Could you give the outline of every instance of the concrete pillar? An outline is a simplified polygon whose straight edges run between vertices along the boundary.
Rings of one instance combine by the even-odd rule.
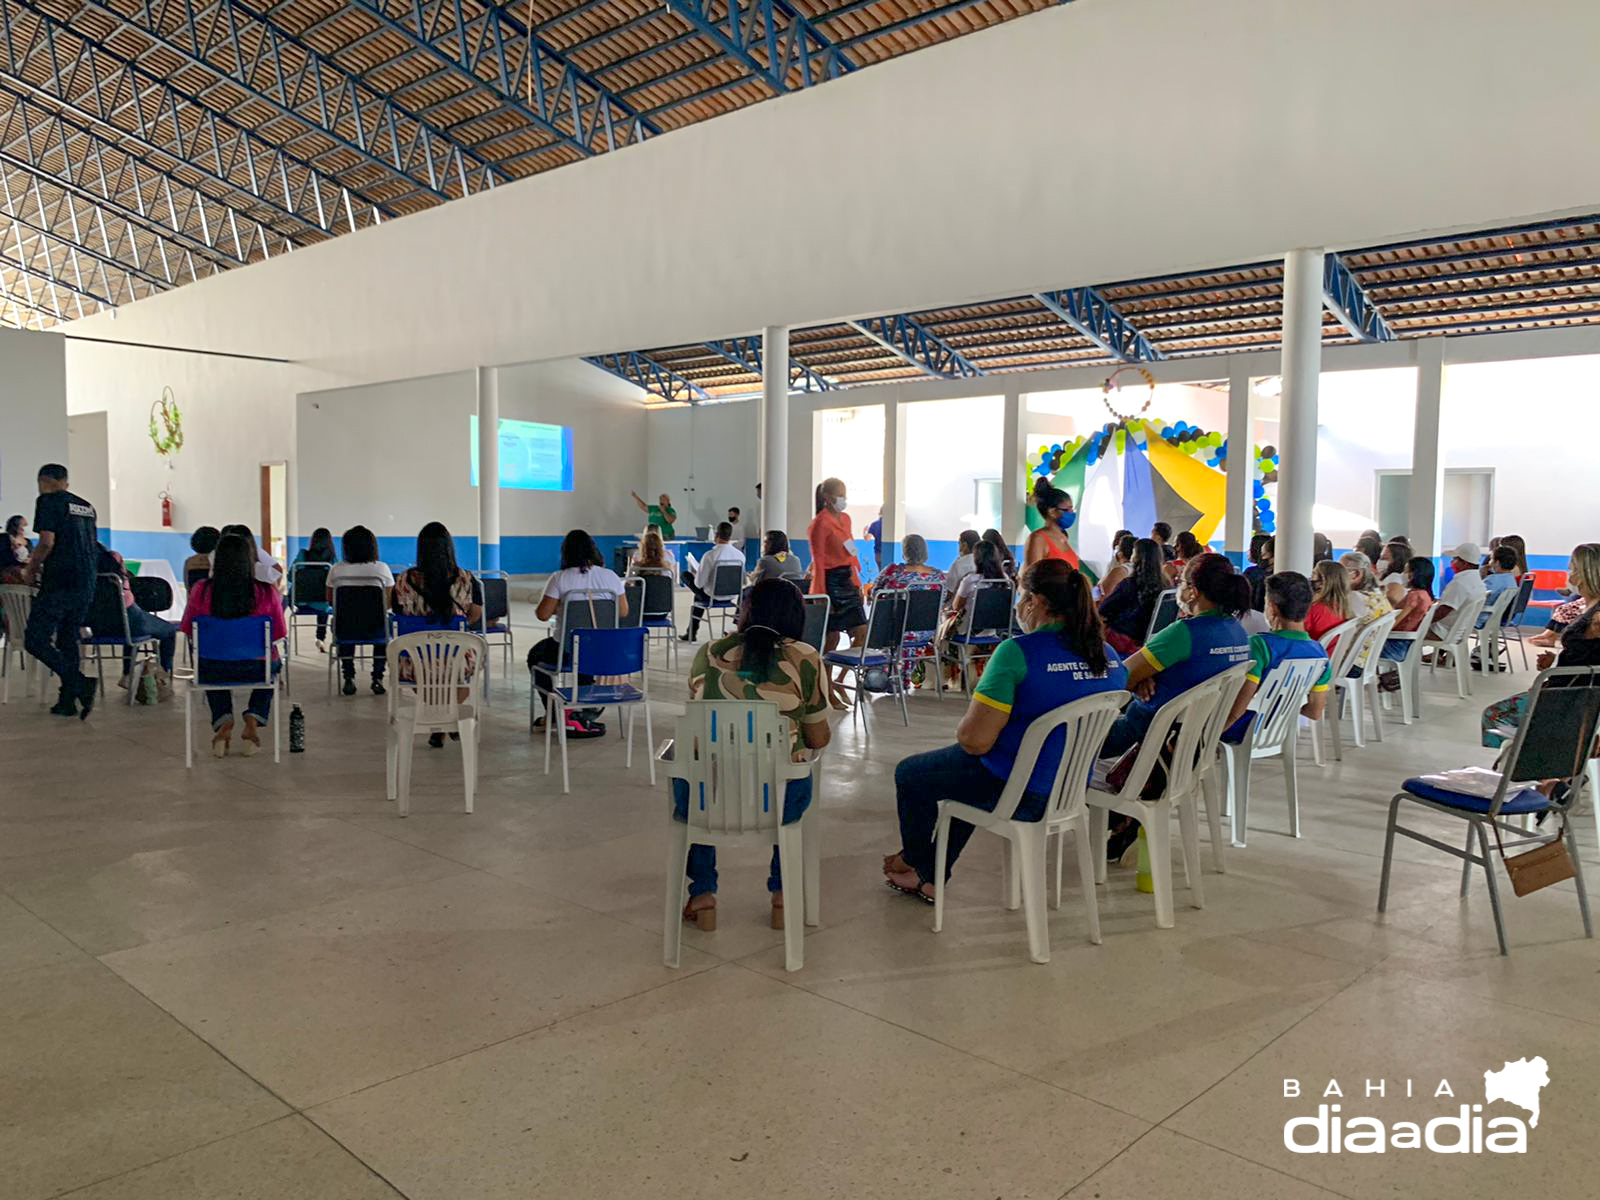
[[[1026,540],[1026,501],[1024,493],[1028,478],[1025,469],[1026,450],[1023,433],[1021,384],[1012,379],[1005,384],[1001,450],[1001,495],[998,527],[1008,544],[1018,547]]]
[[[1415,342],[1417,372],[1412,465],[1407,532],[1416,555],[1435,558],[1442,552],[1441,541],[1443,476],[1440,431],[1444,337],[1421,338]],[[1384,530],[1386,536],[1398,531]]]
[[[897,396],[891,395],[884,404],[882,551],[883,566],[899,560],[899,541],[908,531],[905,527],[905,475],[906,409]],[[870,553],[870,543],[860,539],[862,531],[858,530],[858,544],[863,554]]]
[[[1308,574],[1312,565],[1314,545],[1313,509],[1316,486],[1318,403],[1322,320],[1324,253],[1320,248],[1291,251],[1285,258],[1282,351],[1283,378],[1275,567]]]
[[[1252,392],[1250,376],[1241,359],[1237,356],[1229,358],[1229,394],[1225,498],[1225,552],[1238,568],[1247,566],[1247,553],[1254,525]]]
[[[789,382],[789,329],[782,326],[764,327],[762,358],[763,371],[762,404],[760,414],[762,502],[760,514],[761,534],[771,530],[788,530]]]
[[[501,569],[500,545],[499,424],[499,383],[497,367],[477,367],[475,374],[478,421],[479,495],[479,569],[488,571]]]

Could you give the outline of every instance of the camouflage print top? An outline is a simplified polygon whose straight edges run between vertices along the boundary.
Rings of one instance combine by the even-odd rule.
[[[823,673],[818,650],[796,640],[783,641],[765,678],[757,681],[741,671],[744,649],[743,634],[733,634],[699,648],[689,674],[689,698],[709,700],[736,699],[773,701],[793,725],[793,751],[806,748],[799,729],[802,724],[826,723],[829,705],[823,686]]]

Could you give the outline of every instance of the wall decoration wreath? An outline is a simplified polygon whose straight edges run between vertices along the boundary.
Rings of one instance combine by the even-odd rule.
[[[181,414],[170,387],[164,387],[160,399],[152,404],[149,421],[149,436],[158,454],[167,459],[181,449],[184,443]]]

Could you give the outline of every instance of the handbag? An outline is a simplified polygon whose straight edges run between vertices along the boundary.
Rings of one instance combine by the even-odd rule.
[[[1566,815],[1563,811],[1560,815],[1561,827],[1553,839],[1525,852],[1510,856],[1506,855],[1497,823],[1492,821],[1497,846],[1515,895],[1521,897],[1575,877],[1575,869],[1566,844]]]

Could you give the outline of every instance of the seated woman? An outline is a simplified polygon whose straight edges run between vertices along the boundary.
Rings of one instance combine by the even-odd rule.
[[[1332,678],[1326,652],[1305,630],[1305,619],[1311,605],[1311,587],[1306,577],[1294,572],[1282,572],[1269,577],[1266,584],[1266,614],[1269,624],[1268,633],[1252,635],[1248,644],[1252,664],[1229,716],[1222,739],[1237,744],[1244,738],[1253,715],[1248,710],[1262,682],[1275,667],[1288,660],[1320,660],[1324,666],[1311,688],[1301,714],[1315,721],[1322,717]]]
[[[4,537],[0,539],[0,583],[19,584],[24,581],[24,571],[32,552],[32,544],[27,536],[28,520],[24,515],[18,514],[7,518]]]
[[[901,839],[899,851],[884,858],[883,870],[888,884],[894,890],[932,902],[937,808],[940,798],[950,798],[991,811],[1004,791],[1029,724],[1046,712],[1084,696],[1126,687],[1127,673],[1118,655],[1106,642],[1085,575],[1061,559],[1046,558],[1023,571],[1017,618],[1026,632],[1001,644],[992,655],[956,732],[956,745],[905,758],[896,768],[895,780]],[[1037,821],[1043,814],[1063,747],[1047,743],[1039,755],[1014,818]],[[949,829],[946,878],[974,829],[972,825],[954,820]]]
[[[395,581],[390,568],[379,559],[376,537],[369,528],[358,525],[345,531],[341,540],[343,559],[331,567],[326,579],[326,598],[331,609],[336,585],[375,585],[384,588],[384,610],[392,608]],[[343,695],[352,695],[356,692],[354,646],[336,646],[343,681],[342,690]],[[382,681],[385,672],[387,645],[380,643],[371,647],[372,655],[371,689],[374,695],[384,695],[386,690]]]
[[[803,750],[826,747],[831,737],[824,671],[818,651],[804,643],[804,605],[801,591],[786,580],[769,579],[756,583],[743,598],[735,632],[699,648],[689,672],[689,699],[774,701],[790,726],[793,758],[803,762]],[[682,917],[706,932],[716,929],[716,851],[712,846],[691,845],[687,859],[688,901]],[[783,824],[791,824],[802,817],[812,799],[812,779],[805,777],[787,782],[783,806]],[[782,884],[778,852],[774,845],[769,872],[768,887],[772,904],[771,927],[784,928]],[[683,780],[672,782],[676,816],[685,818],[689,793]]]
[[[1309,634],[1318,641],[1330,630],[1352,619],[1354,615],[1351,604],[1348,572],[1338,562],[1317,562],[1310,575],[1314,599],[1305,624]]]
[[[1107,628],[1107,640],[1124,655],[1132,655],[1143,643],[1161,595],[1169,586],[1164,555],[1160,544],[1150,537],[1134,540],[1127,576],[1100,601],[1099,612]]]
[[[1122,581],[1130,576],[1132,559],[1138,541],[1130,531],[1119,531],[1112,540],[1112,559],[1105,574],[1099,581],[1099,595],[1102,599],[1111,595]]]
[[[392,610],[398,615],[428,618],[430,624],[448,628],[459,617],[470,627],[478,624],[482,611],[481,586],[472,573],[457,566],[452,536],[441,522],[429,522],[418,533],[416,553],[417,565],[408,569],[396,580],[392,595]],[[398,668],[400,681],[409,682],[413,677],[412,665],[402,656]],[[444,734],[436,732],[430,735],[428,744],[436,749],[444,745]],[[468,679],[474,667],[473,656],[468,653]],[[471,692],[464,687],[459,698],[464,701]]]
[[[630,559],[627,569],[628,576],[637,576],[644,572],[669,572],[672,579],[677,581],[679,570],[675,555],[667,549],[659,531],[652,526],[642,534],[638,548]]]
[[[193,581],[209,575],[211,567],[211,557],[217,546],[221,536],[220,532],[217,528],[209,526],[201,526],[192,533],[190,540],[192,553],[183,563],[183,580],[186,587],[191,586]]]
[[[297,551],[288,574],[291,592],[290,604],[293,611],[314,613],[316,618],[315,629],[315,641],[319,652],[325,652],[328,618],[330,610],[327,600],[322,596],[310,596],[302,597],[294,594],[294,566],[306,563],[315,564],[334,564],[337,559],[331,531],[325,527],[318,527],[313,531],[307,546]]]
[[[1017,567],[1013,551],[1002,535],[997,529],[989,528],[982,534],[982,540],[993,546],[997,552],[1004,577],[1014,582],[1017,577]]]
[[[1237,619],[1250,607],[1249,585],[1222,555],[1204,554],[1186,564],[1178,595],[1181,618],[1155,634],[1128,662],[1128,685],[1136,697],[1114,723],[1103,750],[1104,756],[1118,757],[1141,742],[1157,710],[1190,688],[1250,658],[1249,638]]]
[[[893,563],[880,572],[873,584],[874,590],[886,588],[902,588],[916,586],[943,586],[945,576],[943,572],[928,565],[928,548],[924,536],[917,534],[908,534],[901,541],[901,561]]]
[[[261,548],[250,528],[242,524],[223,526],[221,532],[222,536],[234,535],[243,537],[250,546],[255,567],[255,577],[260,581],[281,589],[285,578],[284,566],[266,550]]]
[[[1400,613],[1393,630],[1395,634],[1416,632],[1434,600],[1432,592],[1435,575],[1434,562],[1426,557],[1405,557],[1403,571],[1405,587],[1397,607]],[[1381,652],[1382,659],[1400,661],[1407,657],[1413,644],[1412,639],[1389,637]],[[1380,683],[1387,691],[1399,688],[1398,679],[1386,673]]]
[[[1583,543],[1574,548],[1568,567],[1569,583],[1587,607],[1566,626],[1560,637],[1560,652],[1548,650],[1541,652],[1536,663],[1537,670],[1543,671],[1552,667],[1600,666],[1600,543]],[[1527,711],[1528,693],[1523,692],[1485,707],[1481,720],[1481,739],[1484,746],[1497,749],[1510,742]]]
[[[1196,535],[1191,530],[1183,530],[1176,535],[1174,542],[1176,556],[1172,565],[1180,569],[1189,562],[1206,552],[1206,548],[1202,545]]]
[[[551,622],[551,634],[533,647],[527,656],[536,690],[548,691],[555,686],[553,670],[561,662],[562,634],[559,618],[563,601],[569,599],[614,599],[618,620],[629,612],[623,581],[605,565],[595,540],[585,530],[574,529],[566,535],[561,545],[558,571],[551,575],[536,609],[536,617]],[[568,735],[591,736],[604,730],[595,724],[596,711],[567,709],[566,723]],[[535,728],[543,728],[543,717],[535,722]],[[591,682],[586,674],[579,682]]]
[[[1400,609],[1409,586],[1405,568],[1413,556],[1409,546],[1392,539],[1384,548],[1374,567],[1374,572],[1378,578],[1379,585],[1392,606]]]
[[[227,535],[220,540],[214,553],[210,578],[198,581],[189,591],[180,629],[193,639],[197,617],[233,618],[263,616],[269,618],[274,675],[280,667],[275,643],[287,635],[281,596],[274,585],[256,579],[257,556],[251,543],[240,535]],[[259,730],[270,719],[272,688],[253,687],[245,708],[241,755],[249,757],[261,749]],[[212,754],[219,759],[229,754],[234,723],[232,694],[228,691],[205,691],[205,698],[211,711],[213,729]],[[196,677],[200,683],[218,683],[261,674],[260,661],[216,660],[205,656],[206,645],[202,636]]]
[[[1380,588],[1370,560],[1364,552],[1350,551],[1341,556],[1338,563],[1346,570],[1352,615],[1360,622],[1358,628],[1362,629],[1393,611],[1394,607]],[[1367,648],[1351,666],[1351,673],[1356,675],[1365,665],[1371,648]]]
[[[1252,608],[1261,613],[1265,608],[1265,581],[1274,573],[1275,537],[1265,534],[1256,534],[1251,537],[1248,555],[1251,565],[1244,570],[1243,574],[1252,589]]]
[[[765,535],[761,555],[749,579],[752,585],[768,579],[784,579],[803,587],[805,571],[798,558],[790,549],[789,540],[786,533],[780,530],[772,530]]]
[[[152,673],[156,683],[156,698],[160,703],[169,700],[173,694],[171,680],[178,626],[144,610],[136,601],[130,577],[121,554],[100,544],[98,571],[118,575],[129,635],[135,641],[145,638],[156,638],[158,650],[158,665]],[[134,651],[130,648],[124,650],[123,671],[118,685],[126,691],[131,680]],[[122,629],[96,630],[97,633],[121,637]]]
[[[974,568],[974,554],[976,546],[981,539],[977,531],[967,528],[958,535],[958,551],[956,559],[945,573],[944,585],[947,605],[961,582]]]

